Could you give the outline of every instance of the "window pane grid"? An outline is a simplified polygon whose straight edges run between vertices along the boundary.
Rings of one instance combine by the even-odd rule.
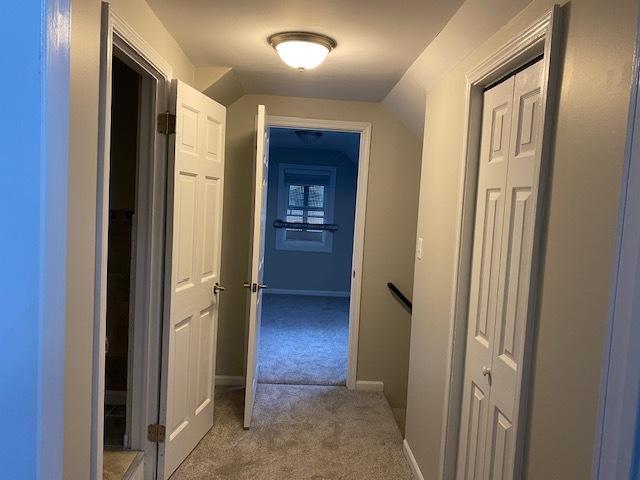
[[[324,224],[325,210],[325,187],[322,185],[308,185],[288,184],[288,204],[286,221],[294,223],[303,223]],[[303,229],[286,229],[290,231],[306,231]],[[317,230],[305,230],[311,232],[323,232]]]
[[[332,252],[333,237],[332,232],[318,229],[318,227],[332,222],[336,169],[332,167],[301,165],[287,165],[279,165],[278,198],[278,218],[285,220],[290,226],[277,230],[276,241],[276,248],[280,250],[292,250],[316,252]]]
[[[295,207],[301,207],[305,206],[305,187],[300,185],[288,185],[288,205]]]

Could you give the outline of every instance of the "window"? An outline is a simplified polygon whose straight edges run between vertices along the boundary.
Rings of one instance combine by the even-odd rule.
[[[276,250],[287,250],[317,252],[332,252],[333,231],[310,228],[308,224],[324,225],[333,223],[335,195],[335,188],[336,168],[302,165],[280,164],[279,169],[277,219],[288,223],[300,223],[308,226],[297,228],[286,227],[276,229]]]

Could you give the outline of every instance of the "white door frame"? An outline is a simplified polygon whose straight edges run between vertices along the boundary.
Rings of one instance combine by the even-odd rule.
[[[369,167],[371,131],[371,123],[281,116],[267,116],[267,127],[273,127],[324,130],[359,133],[360,137],[355,215],[350,298],[348,353],[347,388],[351,390],[356,389],[358,344],[361,298],[365,224]]]
[[[108,3],[102,2],[102,13],[100,91],[99,108],[98,185],[97,193],[95,301],[94,310],[94,345],[92,389],[91,466],[91,480],[101,480],[103,475],[103,451],[104,419],[107,263],[108,244],[112,65],[115,48],[119,56],[143,76],[141,92],[141,111],[148,114],[140,117],[138,182],[137,205],[146,205],[147,216],[137,215],[137,242],[144,245],[144,254],[137,252],[134,308],[138,319],[145,318],[145,322],[135,321],[133,335],[133,369],[130,381],[133,410],[129,441],[131,448],[145,450],[145,479],[155,478],[157,452],[154,443],[148,442],[146,433],[148,424],[157,422],[159,381],[163,281],[166,159],[166,139],[156,134],[155,122],[156,114],[167,110],[168,104],[168,91],[172,73],[172,67],[121,18],[112,11]]]
[[[634,445],[640,420],[638,410],[640,406],[640,358],[637,351],[640,344],[640,305],[638,301],[640,290],[640,97],[639,93],[640,75],[640,36],[637,35],[635,48],[624,167],[622,178],[616,252],[612,278],[612,289],[609,308],[609,317],[604,352],[599,409],[597,422],[592,479],[599,480],[637,478],[639,465],[637,464],[640,445]]]
[[[558,65],[558,36],[560,25],[560,7],[556,5],[537,21],[514,36],[511,40],[468,73],[465,91],[465,123],[458,208],[450,325],[442,433],[438,478],[449,480],[455,477],[464,373],[468,304],[470,284],[480,142],[482,125],[483,93],[486,88],[538,56],[544,55],[541,100],[543,124],[542,139],[540,152],[542,169],[539,173],[538,205],[534,205],[535,229],[531,276],[531,288],[523,364],[523,379],[528,377],[532,339],[532,329],[535,322],[537,301],[537,275],[541,226],[543,226],[546,170],[551,154],[552,128]],[[528,390],[525,384],[521,393],[520,416],[519,425],[526,425]],[[519,428],[516,443],[516,466],[521,464],[522,445],[526,428]]]

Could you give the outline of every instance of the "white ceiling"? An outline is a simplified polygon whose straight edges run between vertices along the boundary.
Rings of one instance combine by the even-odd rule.
[[[272,127],[270,130],[270,148],[282,148],[306,150],[324,150],[335,151],[343,154],[354,162],[357,162],[359,151],[359,133],[329,131],[322,131],[322,136],[315,142],[311,144],[307,144],[300,140],[295,133],[296,129],[282,128],[276,128]]]
[[[233,68],[246,93],[251,93],[371,101],[381,101],[400,79],[408,68],[444,26],[461,4],[462,0],[191,0],[147,0],[150,6],[177,41],[196,67],[221,66]],[[338,46],[329,56],[325,63],[315,70],[299,72],[285,65],[265,40],[270,34],[288,30],[304,30],[326,34],[336,39]]]

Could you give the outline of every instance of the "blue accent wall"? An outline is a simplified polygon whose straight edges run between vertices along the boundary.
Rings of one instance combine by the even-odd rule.
[[[68,0],[2,0],[0,43],[4,46],[0,55],[0,86],[3,93],[3,113],[0,117],[0,135],[2,143],[0,185],[0,279],[0,424],[6,434],[0,437],[0,478],[21,480],[58,479],[62,477],[62,450],[64,369],[65,299],[66,179],[67,175],[69,40],[70,5]]]
[[[354,224],[357,180],[357,161],[339,151],[287,148],[280,148],[272,143],[270,151],[265,248],[265,281],[272,289],[286,289],[347,292],[350,290],[350,277],[353,246]],[[277,216],[278,171],[280,163],[292,164],[336,166],[336,182],[334,220],[340,227],[334,234],[332,253],[276,250],[276,230],[272,225]],[[359,144],[359,134],[342,133],[351,137],[349,141]]]

